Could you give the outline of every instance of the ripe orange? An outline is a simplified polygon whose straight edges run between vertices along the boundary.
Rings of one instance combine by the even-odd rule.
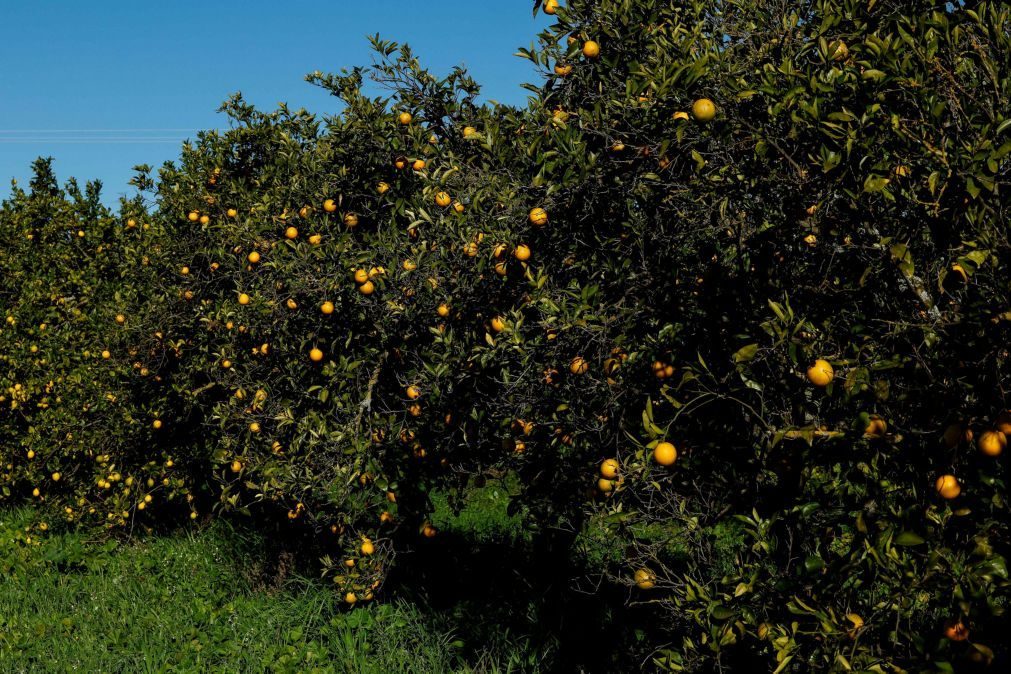
[[[997,457],[1002,453],[1007,443],[1005,434],[997,430],[987,430],[982,433],[978,440],[977,445],[981,452],[986,455],[992,457]]]
[[[260,432],[261,431],[261,427],[259,423],[257,422],[254,422],[250,423],[249,428],[250,432],[255,434]]]
[[[542,7],[545,14],[551,15],[555,15],[560,4],[557,0],[545,0]]]
[[[405,111],[399,114],[398,120],[401,125],[408,125],[412,122],[413,118],[411,113]]]
[[[529,259],[531,255],[531,251],[530,247],[524,244],[519,244],[521,245],[517,246],[514,252],[514,256],[517,260],[521,261],[525,261]]]
[[[377,186],[376,191],[381,195],[386,193],[390,188],[389,184],[385,182],[380,182]]]
[[[116,314],[118,315],[114,318],[116,323],[121,325],[125,323],[125,316],[121,314]]]
[[[996,417],[994,424],[996,429],[1006,435],[1011,434],[1011,411],[1003,411]]]
[[[452,200],[449,194],[445,192],[438,192],[435,197],[435,203],[440,207],[444,208],[450,206],[452,202]]]
[[[227,211],[227,216],[231,218],[236,218],[238,213],[237,210],[233,208],[229,208]]]
[[[330,301],[324,301],[321,306],[321,312],[325,315],[329,315],[333,313],[335,308],[333,303]]]
[[[569,369],[572,374],[577,375],[581,375],[587,372],[589,368],[589,364],[582,356],[576,356],[571,360]]]
[[[408,399],[415,400],[419,398],[421,394],[421,391],[419,387],[415,385],[411,385],[406,388],[406,395]]]
[[[640,569],[634,572],[634,579],[636,586],[640,589],[647,590],[653,588],[655,584],[655,577],[653,573],[646,569]]]
[[[322,241],[322,236],[319,234],[314,234],[309,236],[308,240],[310,244],[315,246],[320,244]]]
[[[657,444],[653,451],[654,460],[659,464],[665,466],[670,466],[674,464],[677,458],[677,451],[675,447],[672,443],[664,441]]]
[[[463,213],[465,210],[465,205],[459,201],[456,201],[452,203],[453,209],[456,213]]]
[[[441,317],[446,318],[450,313],[450,307],[446,304],[440,304],[437,310],[437,314]]]
[[[422,533],[427,538],[434,538],[437,534],[437,529],[430,523],[426,522],[423,526]]]
[[[238,303],[241,305],[247,305],[250,303],[250,299],[249,294],[241,293],[238,298]]]
[[[887,424],[884,419],[875,416],[870,419],[866,427],[864,432],[866,436],[879,438],[884,436],[887,431]]]
[[[255,264],[259,262],[261,258],[260,253],[256,251],[253,251],[248,254],[247,259],[251,264]]]
[[[583,55],[587,58],[592,59],[598,58],[600,54],[600,47],[598,43],[592,40],[589,40],[584,43],[582,50]]]
[[[462,133],[463,133],[464,139],[474,135],[478,133],[476,128],[471,126],[465,126]]]
[[[420,171],[424,170],[427,164],[423,159],[418,159],[413,162],[412,167],[413,171]]]
[[[600,467],[600,473],[602,477],[609,479],[615,479],[618,474],[620,466],[616,459],[611,458],[603,461]]]
[[[360,550],[361,554],[367,556],[373,554],[375,551],[375,547],[372,541],[367,538],[364,538],[360,546]]]
[[[673,115],[673,120],[684,120],[686,121],[690,119],[688,113],[684,111],[676,111]]]
[[[831,364],[827,361],[823,359],[817,359],[807,370],[807,377],[812,384],[818,387],[825,387],[834,379],[834,370]]]
[[[191,211],[188,215],[188,220],[192,222],[195,222],[199,220],[199,213],[196,211]]]
[[[532,224],[536,226],[542,226],[548,223],[548,215],[544,208],[537,207],[531,210],[529,214],[529,219]]]
[[[158,429],[162,428],[163,424],[163,422],[159,419],[155,419],[152,423],[152,427],[157,430]]]
[[[561,77],[565,77],[572,73],[573,68],[571,64],[556,64],[554,68],[554,72]]]
[[[287,239],[292,240],[298,237],[298,230],[295,226],[290,226],[285,229],[284,235]]]
[[[597,486],[599,491],[605,494],[609,493],[613,491],[616,485],[615,481],[603,478],[599,478],[597,482]]]
[[[183,266],[180,271],[181,275],[185,275],[184,276],[189,274],[190,270],[188,266]]]
[[[357,598],[354,592],[347,592],[345,595],[345,602],[350,605],[354,605],[357,601]]]
[[[234,460],[231,465],[232,472],[237,473],[241,472],[243,465],[239,460]]]
[[[504,319],[500,316],[496,316],[491,319],[490,324],[492,330],[497,333],[506,330],[506,323]]]
[[[950,619],[945,623],[944,632],[945,637],[953,641],[966,641],[969,637],[969,631],[966,625],[959,619]]]
[[[367,270],[363,269],[357,269],[353,274],[353,278],[356,283],[361,284],[366,283],[369,279],[369,274]]]
[[[367,281],[360,285],[358,289],[361,293],[365,295],[370,295],[374,293],[375,287],[372,281]]]
[[[406,259],[402,263],[402,267],[404,271],[412,271],[416,269],[417,265],[412,260]]]
[[[949,500],[953,499],[960,495],[961,491],[961,487],[956,477],[950,474],[943,474],[935,481],[935,489],[942,498]]]
[[[359,220],[357,215],[353,213],[349,213],[344,216],[343,221],[346,226],[350,227],[354,227],[359,224]]]
[[[714,102],[707,98],[702,98],[695,101],[692,106],[692,113],[696,120],[702,122],[708,122],[714,119],[716,115],[716,108]]]
[[[313,348],[311,349],[309,354],[311,361],[316,362],[320,362],[323,358],[323,352],[318,348]]]
[[[323,205],[324,211],[330,213],[334,212],[338,209],[336,202],[332,199],[326,199]]]

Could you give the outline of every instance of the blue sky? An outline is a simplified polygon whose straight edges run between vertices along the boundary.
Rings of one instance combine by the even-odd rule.
[[[530,0],[492,0],[484,3],[437,0],[308,1],[304,0],[181,0],[161,1],[0,0],[0,199],[9,195],[11,177],[25,185],[31,160],[40,155],[53,156],[59,178],[102,179],[107,204],[127,192],[132,166],[142,163],[156,165],[176,157],[181,140],[201,129],[225,125],[225,118],[214,111],[229,94],[239,90],[257,107],[272,108],[280,101],[320,114],[335,111],[337,100],[304,82],[303,75],[317,69],[336,72],[343,67],[370,63],[367,34],[410,43],[426,67],[441,75],[455,65],[464,64],[484,87],[484,98],[520,104],[527,94],[519,84],[537,79],[530,63],[513,55],[518,47],[530,46],[546,17],[532,18]]]

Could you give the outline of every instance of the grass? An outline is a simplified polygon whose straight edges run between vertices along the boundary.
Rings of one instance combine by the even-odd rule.
[[[482,640],[479,646],[461,640],[452,613],[432,609],[419,599],[396,598],[347,611],[326,583],[264,567],[263,541],[254,534],[236,531],[224,523],[128,543],[89,542],[77,533],[53,534],[29,540],[24,528],[34,515],[31,510],[0,511],[0,672],[286,672],[409,673],[536,671],[539,657],[523,640],[513,640],[508,635]]]

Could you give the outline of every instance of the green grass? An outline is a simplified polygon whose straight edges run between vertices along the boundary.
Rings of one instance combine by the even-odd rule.
[[[171,671],[392,673],[399,672],[499,672],[534,671],[537,657],[505,638],[476,647],[460,642],[452,620],[416,601],[396,599],[347,610],[325,583],[264,567],[263,542],[253,534],[235,532],[225,524],[120,544],[85,541],[80,534],[68,533],[29,538],[24,529],[34,516],[30,510],[0,511],[0,672],[167,672]]]

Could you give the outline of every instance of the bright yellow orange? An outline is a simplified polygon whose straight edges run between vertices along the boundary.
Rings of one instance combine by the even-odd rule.
[[[548,215],[545,209],[538,207],[531,210],[529,214],[529,219],[532,224],[536,226],[542,226],[548,223]]]
[[[677,451],[675,447],[672,443],[664,441],[657,444],[653,451],[654,460],[659,464],[663,466],[670,466],[674,464],[677,458]]]
[[[692,114],[697,121],[704,122],[712,121],[716,115],[716,106],[709,98],[702,98],[695,101],[692,106]]]
[[[311,361],[315,362],[319,362],[323,359],[324,353],[318,348],[315,347],[311,349],[309,354]]]
[[[446,318],[450,313],[450,307],[446,304],[440,304],[437,309],[437,314],[441,317]]]
[[[247,259],[251,264],[255,264],[259,262],[261,258],[260,253],[256,251],[253,251],[248,254]]]
[[[362,284],[369,280],[369,274],[367,270],[363,269],[358,269],[354,271],[353,277],[354,281],[359,284]]]
[[[435,197],[435,203],[440,207],[444,208],[450,206],[452,202],[452,200],[449,194],[445,192],[438,192]]]
[[[284,235],[287,239],[292,240],[298,237],[298,233],[299,233],[297,228],[293,226],[290,226],[285,229]]]
[[[404,111],[398,116],[398,120],[401,125],[408,125],[412,122],[413,118],[411,113]]]
[[[237,210],[233,208],[229,208],[227,211],[227,216],[231,218],[236,218],[238,213]]]
[[[653,588],[655,584],[655,575],[650,570],[644,569],[640,569],[634,572],[634,579],[636,586],[640,589],[647,590]]]
[[[346,226],[350,227],[354,227],[359,224],[359,220],[357,215],[353,213],[349,213],[344,216],[343,221]]]
[[[381,195],[386,193],[390,188],[389,184],[385,182],[380,182],[376,188],[377,193]]]
[[[336,211],[338,207],[334,199],[325,199],[323,206],[325,212],[331,213]]]
[[[611,458],[603,461],[600,467],[600,473],[602,477],[609,479],[615,479],[618,474],[620,466],[616,459]]]
[[[421,394],[421,391],[419,387],[415,385],[411,385],[406,388],[405,392],[408,399],[415,400],[419,398]]]
[[[251,300],[249,295],[245,293],[241,293],[238,298],[238,303],[241,305],[248,305]]]
[[[555,15],[560,5],[559,0],[544,0],[542,7],[544,13],[550,15]]]
[[[325,315],[331,315],[334,311],[335,308],[333,303],[330,301],[324,301],[321,306],[321,312]]]
[[[367,295],[371,295],[375,291],[375,287],[372,281],[367,281],[359,286],[359,290],[362,294]]]
[[[949,500],[953,499],[959,496],[961,492],[961,486],[956,477],[950,474],[943,474],[935,481],[935,489],[942,498]]]
[[[812,384],[818,387],[826,387],[834,379],[834,370],[831,364],[827,361],[823,359],[817,359],[807,370],[807,377]]]
[[[589,59],[595,59],[599,57],[600,53],[600,47],[598,43],[592,40],[588,40],[583,45],[582,52],[585,57]]]
[[[531,251],[530,247],[524,244],[519,244],[516,248],[514,252],[514,256],[517,260],[521,261],[525,261],[529,259],[531,255]]]

